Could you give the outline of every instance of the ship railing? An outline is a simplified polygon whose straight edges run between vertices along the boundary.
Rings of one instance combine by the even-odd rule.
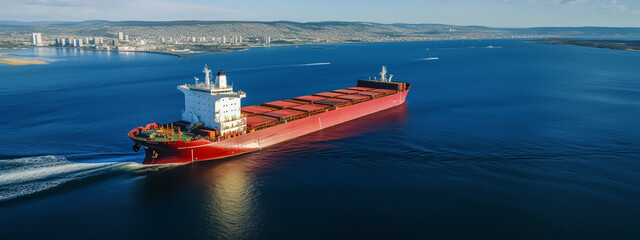
[[[204,83],[200,83],[196,84],[187,84],[181,85],[191,88],[197,88],[211,90],[227,90],[231,91],[234,89],[231,87],[227,87],[221,88],[215,87],[215,84],[211,84],[207,87],[208,86]]]
[[[129,137],[134,137],[145,131],[147,131],[153,129],[158,128],[159,125],[158,124],[154,122],[155,123],[150,123],[146,125],[145,126],[145,127],[140,126],[132,130],[128,133]]]
[[[180,126],[174,126],[174,123],[171,123],[160,125],[156,123],[152,123],[147,125],[144,127],[139,127],[130,131],[128,135],[133,139],[143,141],[173,141],[175,138],[179,141],[183,141],[188,142],[196,139],[197,135],[194,134],[187,131],[183,132]],[[155,137],[151,137],[145,138],[139,136],[142,132],[152,130],[155,132]]]
[[[180,86],[180,87],[184,87],[190,89],[195,89],[201,91],[209,91],[212,93],[224,94],[235,95],[243,95],[246,93],[240,90],[236,92],[233,92],[233,87],[217,88],[213,86],[215,85],[210,85],[208,88],[204,83],[200,83],[198,84],[185,84]]]

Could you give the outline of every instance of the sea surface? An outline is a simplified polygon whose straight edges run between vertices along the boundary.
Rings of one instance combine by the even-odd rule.
[[[640,239],[640,52],[526,43],[519,40],[451,41],[343,44],[289,46],[253,48],[247,51],[189,57],[180,60],[173,56],[147,53],[124,53],[45,48],[4,51],[21,57],[47,60],[48,65],[0,66],[0,239],[432,239]],[[201,78],[205,63],[215,70],[224,68],[233,87],[247,92],[244,106],[353,86],[358,79],[378,76],[381,65],[386,65],[394,80],[412,83],[406,104],[249,154],[227,159],[183,165],[142,166],[143,152],[133,153],[127,131],[150,122],[169,122],[179,119],[185,100],[175,86]]]

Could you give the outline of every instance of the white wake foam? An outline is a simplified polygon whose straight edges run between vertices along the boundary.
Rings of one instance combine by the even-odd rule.
[[[439,57],[430,57],[426,58],[421,58],[417,60],[427,61],[430,61],[439,60]]]
[[[300,64],[290,65],[293,66],[311,66],[324,65],[328,65],[332,63],[329,62],[322,62],[318,63],[314,63]]]
[[[123,167],[131,167],[131,165],[141,165],[136,163],[116,162],[94,163],[81,163],[68,161],[65,157],[49,156],[28,157],[15,159],[6,159],[0,160],[0,201],[6,200],[46,190],[67,182],[114,171]]]

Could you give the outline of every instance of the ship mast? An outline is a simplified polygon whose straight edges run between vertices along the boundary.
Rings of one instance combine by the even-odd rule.
[[[203,70],[203,73],[205,73],[205,83],[208,88],[210,84],[210,79],[211,79],[210,75],[211,71],[205,63],[205,66]]]
[[[386,71],[386,66],[382,66],[382,71],[380,73],[380,77],[381,75],[380,81],[386,82],[387,81],[386,77],[387,69]]]

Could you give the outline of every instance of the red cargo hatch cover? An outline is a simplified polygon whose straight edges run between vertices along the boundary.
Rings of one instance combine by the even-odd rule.
[[[373,89],[375,88],[361,87],[349,87],[351,88],[347,88],[351,90],[364,91],[368,91]]]
[[[263,114],[271,117],[282,118],[286,118],[304,114],[305,112],[293,110],[275,110],[277,111],[268,112]]]
[[[275,110],[274,108],[264,107],[266,106],[253,105],[255,106],[250,106],[242,107],[241,110],[242,112],[246,112],[252,114],[258,114]]]
[[[330,98],[333,98],[338,96],[345,95],[343,94],[332,92],[324,92],[320,93],[317,93],[312,95],[318,96]]]
[[[360,91],[345,89],[340,89],[338,90],[333,90],[332,92],[340,93],[345,94],[356,94],[360,92]]]
[[[246,118],[247,126],[252,126],[260,124],[267,122],[276,120],[276,119],[264,116],[250,116]]]
[[[291,109],[303,111],[307,112],[311,112],[328,108],[328,106],[324,105],[302,105],[300,106],[292,107]]]
[[[377,96],[382,95],[385,93],[370,91],[366,91],[358,93],[361,95],[372,96]]]
[[[369,96],[359,95],[343,95],[336,98],[351,100],[353,101],[367,99],[371,98]]]
[[[285,101],[279,100],[281,101],[276,101],[265,103],[262,104],[262,105],[270,107],[274,107],[282,109],[288,108],[301,105],[297,103]]]
[[[313,102],[321,100],[325,100],[326,99],[325,97],[321,97],[317,96],[308,95],[306,96],[302,96],[294,98],[292,99],[296,100],[309,102]]]

